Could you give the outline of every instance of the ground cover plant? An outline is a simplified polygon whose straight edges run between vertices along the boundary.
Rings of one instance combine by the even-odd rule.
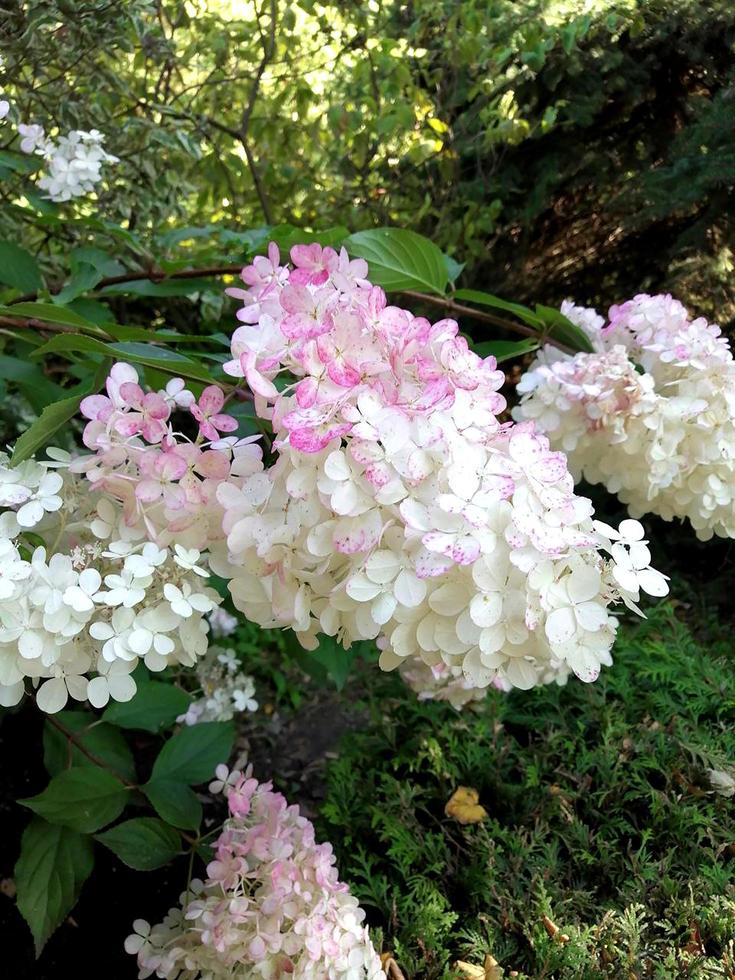
[[[721,282],[729,266],[727,191],[720,186],[729,151],[718,114],[728,94],[729,11],[595,3],[491,4],[138,3],[32,3],[10,11],[1,28],[0,187],[0,731],[7,762],[2,880],[17,976],[110,970],[143,978],[450,978],[733,976],[729,608],[729,542],[735,531],[735,371]],[[594,289],[572,234],[553,283],[518,251],[536,240],[575,194],[603,213]],[[663,62],[677,114],[673,124],[648,127]],[[650,263],[644,253],[663,225],[672,247]],[[523,287],[505,263],[509,243],[530,278]],[[464,56],[448,74],[436,68],[456,47]],[[586,295],[560,301],[574,280]]]

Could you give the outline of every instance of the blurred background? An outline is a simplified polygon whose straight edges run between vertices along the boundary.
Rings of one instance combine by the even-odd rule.
[[[138,234],[172,227],[224,225],[231,229],[288,223],[317,230],[340,224],[352,230],[392,223],[425,233],[467,266],[465,281],[519,299],[555,303],[568,296],[604,307],[639,290],[675,292],[688,306],[726,325],[734,318],[733,245],[735,6],[730,0],[345,0],[329,4],[305,0],[189,0],[185,2],[38,0],[0,3],[1,85],[25,121],[103,131],[108,149],[122,159],[94,207]],[[38,226],[5,207],[0,214],[0,237],[38,238]]]

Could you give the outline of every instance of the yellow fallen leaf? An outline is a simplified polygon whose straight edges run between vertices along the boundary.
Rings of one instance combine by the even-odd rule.
[[[460,961],[456,961],[454,967],[459,973],[463,980],[485,980],[486,972],[483,966]]]
[[[472,824],[480,822],[487,818],[487,812],[479,803],[479,793],[476,789],[459,786],[445,806],[445,814],[463,824]]]
[[[456,961],[453,968],[458,972],[458,976],[465,980],[502,980],[503,974],[503,970],[491,954],[488,953],[485,957],[483,966],[462,961]]]

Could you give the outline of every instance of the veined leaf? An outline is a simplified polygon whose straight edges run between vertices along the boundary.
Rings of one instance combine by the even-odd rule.
[[[91,873],[94,862],[93,847],[90,838],[66,827],[50,824],[36,816],[26,829],[22,838],[20,855],[14,873],[17,890],[17,904],[33,935],[37,956],[41,952],[47,940],[74,906],[84,883]]]
[[[361,257],[367,260],[372,282],[388,291],[411,290],[440,294],[444,294],[450,272],[444,253],[430,240],[414,232],[397,228],[383,228],[363,231],[349,236],[343,243],[352,257]]]

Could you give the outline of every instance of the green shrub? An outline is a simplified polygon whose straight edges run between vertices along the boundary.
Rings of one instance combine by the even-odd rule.
[[[411,703],[390,687],[376,693],[371,727],[348,738],[330,772],[322,831],[336,846],[343,878],[351,883],[408,977],[449,977],[455,959],[481,964],[488,951],[514,976],[527,978],[576,977],[729,977],[735,963],[735,891],[732,884],[735,826],[732,800],[712,791],[708,769],[730,774],[735,757],[735,679],[726,644],[698,642],[670,606],[663,606],[643,625],[623,628],[616,650],[616,664],[597,683],[495,695],[473,713],[458,714],[441,705]],[[464,827],[444,815],[444,805],[458,785],[476,788],[489,817],[483,822]],[[551,928],[544,915],[560,928],[554,939]]]

